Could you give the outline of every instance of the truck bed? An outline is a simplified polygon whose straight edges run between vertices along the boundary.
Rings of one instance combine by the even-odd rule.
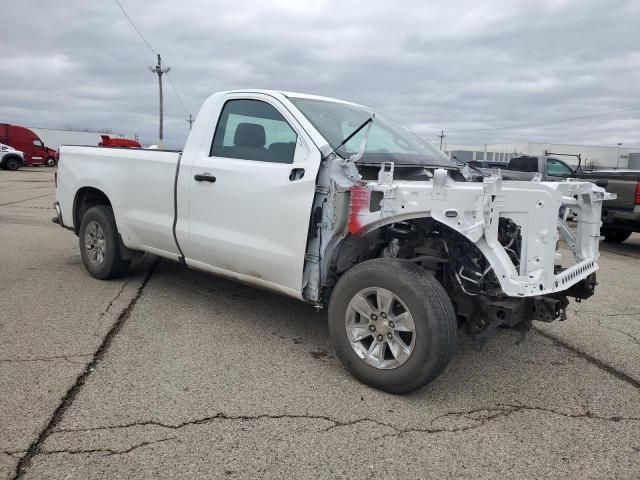
[[[633,210],[635,205],[635,198],[636,186],[640,180],[640,170],[595,170],[593,171],[582,171],[577,173],[577,178],[584,179],[604,188],[609,192],[617,194],[617,198],[613,200],[609,200],[604,203],[605,208],[612,208],[628,210]]]
[[[149,247],[142,242],[141,238],[155,237],[160,243],[157,247],[167,252],[179,253],[173,240],[172,229],[175,213],[175,177],[181,152],[146,149],[111,148],[80,146],[62,146],[59,169],[57,195],[73,195],[81,188],[95,188],[103,192],[111,199],[117,225],[123,241],[127,247],[144,250]],[[77,229],[79,220],[75,218],[72,209],[68,208],[62,212],[64,224]],[[75,198],[56,198],[63,205],[74,205]],[[141,232],[140,236],[134,232]]]

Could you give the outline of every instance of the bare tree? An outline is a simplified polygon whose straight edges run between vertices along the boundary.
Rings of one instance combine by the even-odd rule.
[[[597,159],[593,159],[585,158],[584,163],[584,168],[588,170],[598,170],[602,168],[602,166],[601,162]]]

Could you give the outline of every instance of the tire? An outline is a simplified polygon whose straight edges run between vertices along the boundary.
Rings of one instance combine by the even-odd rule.
[[[46,161],[46,166],[50,167],[54,167],[56,164],[55,159],[52,157],[48,157]]]
[[[82,219],[79,234],[79,241],[82,260],[85,267],[92,276],[99,279],[111,279],[121,277],[127,272],[130,261],[122,259],[118,233],[113,212],[110,206],[98,205],[88,209]]]
[[[440,283],[427,271],[407,261],[392,259],[373,259],[354,266],[343,275],[335,286],[330,301],[328,314],[329,332],[338,356],[352,375],[362,382],[377,389],[396,394],[405,393],[418,389],[433,380],[445,369],[455,350],[457,320],[451,301]],[[393,319],[397,319],[399,324],[401,318],[412,318],[414,333],[402,332],[403,327],[394,324]],[[378,298],[389,297],[389,292],[393,298],[390,308],[377,308]],[[356,308],[362,311],[372,308],[377,318],[372,320],[357,312]],[[364,336],[373,325],[378,333],[370,333],[371,342]],[[372,347],[376,340],[387,345],[379,349]],[[399,336],[404,345],[410,347],[410,352],[399,347]],[[362,308],[361,298],[366,298],[368,307]],[[375,354],[368,355],[372,348],[378,358],[376,366]],[[387,315],[383,316],[384,310],[388,310]],[[394,355],[397,350],[402,355]],[[384,297],[378,297],[381,291]],[[361,341],[356,340],[363,336]]]
[[[11,171],[15,171],[19,169],[20,165],[20,162],[15,158],[11,157],[7,159],[6,159],[4,164],[4,168]]]
[[[613,230],[603,229],[602,233],[606,242],[613,243],[622,243],[630,237],[632,233],[631,231],[617,230]]]

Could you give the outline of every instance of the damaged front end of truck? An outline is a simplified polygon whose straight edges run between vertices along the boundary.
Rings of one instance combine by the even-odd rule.
[[[443,168],[404,169],[388,162],[375,166],[364,166],[334,154],[324,158],[319,172],[305,260],[304,297],[319,306],[326,304],[337,279],[354,265],[370,259],[389,257],[413,263],[431,272],[448,293],[458,317],[473,337],[483,339],[500,325],[528,330],[533,320],[548,322],[565,319],[569,297],[579,301],[593,296],[598,265],[602,202],[610,195],[592,183],[575,181],[553,182],[522,182],[504,181],[497,173],[475,181],[461,169]],[[576,225],[567,223],[570,213]]]

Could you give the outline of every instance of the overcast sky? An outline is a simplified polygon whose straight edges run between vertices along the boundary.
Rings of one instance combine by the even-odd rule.
[[[440,129],[445,129],[448,142],[470,144],[522,141],[640,146],[640,1],[538,0],[406,1],[306,1],[120,0],[149,42],[172,68],[171,76],[189,112],[196,115],[202,101],[214,91],[239,88],[271,88],[333,96],[372,106],[397,118],[436,143]],[[156,60],[113,0],[30,0],[4,5],[0,30],[0,122],[45,127],[109,128],[132,137],[135,131],[146,144],[157,142],[157,80],[146,67]],[[187,115],[169,84],[165,82],[165,136],[170,144],[181,147],[188,133]],[[518,129],[499,128],[536,124],[633,108],[638,109],[594,118]]]

